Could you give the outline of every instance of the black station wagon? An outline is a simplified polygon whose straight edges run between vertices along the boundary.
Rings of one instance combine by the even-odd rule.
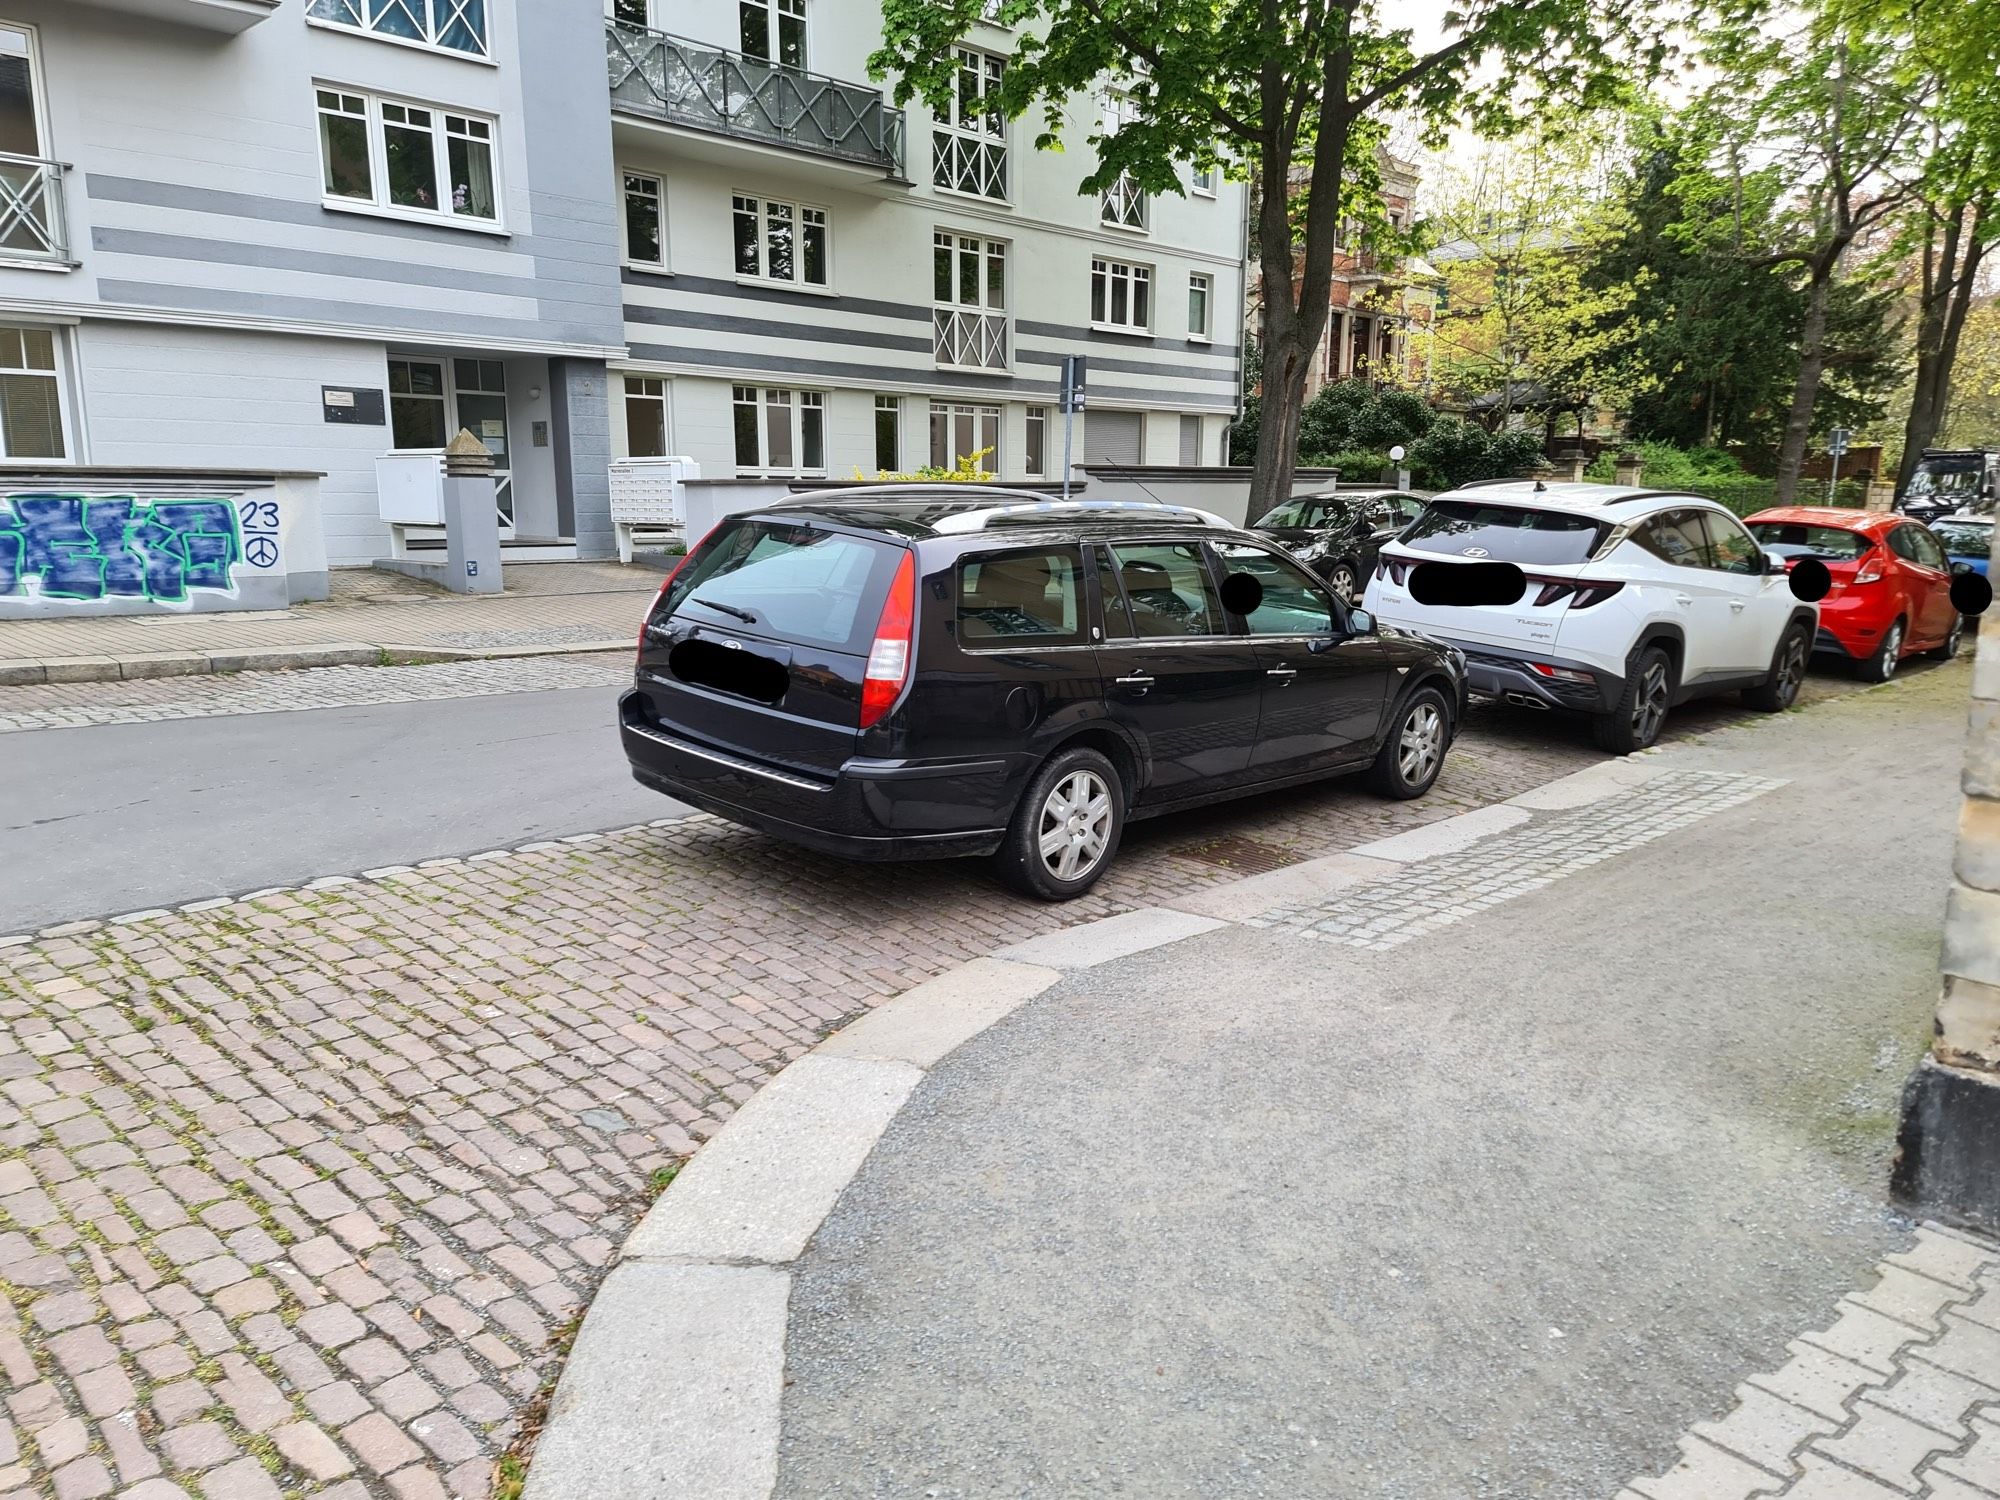
[[[1422,795],[1436,779],[1465,705],[1464,661],[1451,647],[1376,627],[1276,545],[1199,511],[1139,502],[1059,502],[1022,490],[901,485],[836,490],[725,519],[668,576],[642,630],[634,689],[620,700],[622,741],[638,781],[688,803],[803,846],[866,860],[991,855],[1003,880],[1049,901],[1082,895],[1113,859],[1125,820],[1352,771],[1366,771],[1371,789],[1395,799]]]

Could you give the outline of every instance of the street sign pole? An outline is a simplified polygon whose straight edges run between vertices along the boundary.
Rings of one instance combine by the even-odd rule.
[[[1842,427],[1835,427],[1828,435],[1828,450],[1831,461],[1827,492],[1827,505],[1833,506],[1841,458],[1847,450],[1852,435],[1850,430]]]
[[[1073,420],[1075,412],[1085,408],[1086,357],[1081,355],[1066,355],[1063,360],[1061,380],[1060,408],[1064,416],[1064,449],[1061,497],[1066,500],[1070,497]]]

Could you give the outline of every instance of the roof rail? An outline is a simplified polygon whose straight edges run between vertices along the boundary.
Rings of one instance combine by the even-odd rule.
[[[1164,515],[1195,521],[1207,527],[1233,529],[1225,519],[1208,511],[1152,501],[1084,500],[1070,501],[1038,499],[1033,502],[976,509],[941,517],[932,522],[932,529],[941,535],[982,530],[996,522],[1023,521],[1044,516],[1134,514]]]

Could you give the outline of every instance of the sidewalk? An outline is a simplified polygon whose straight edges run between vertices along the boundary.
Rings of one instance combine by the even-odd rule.
[[[1015,946],[881,1009],[788,1070],[698,1155],[632,1238],[580,1338],[530,1474],[530,1500],[567,1494],[730,1497],[1336,1496],[1367,1500],[1553,1498],[1971,1500],[2000,1493],[2000,1256],[1945,1231],[1915,1231],[1883,1202],[1897,1092],[1927,1040],[1965,710],[1961,674],[1941,672],[1592,770],[1492,808],[1290,869]]]
[[[384,655],[430,659],[465,659],[598,650],[630,650],[647,597],[658,589],[661,573],[643,565],[552,562],[506,564],[502,595],[455,595],[418,580],[361,568],[333,572],[331,599],[281,611],[0,620],[0,686],[376,663]]]

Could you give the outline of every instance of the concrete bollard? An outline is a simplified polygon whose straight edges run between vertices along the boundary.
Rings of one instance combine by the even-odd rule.
[[[475,435],[463,427],[446,447],[442,500],[447,552],[446,587],[455,592],[481,594],[502,592],[503,584],[496,493],[491,454]]]

